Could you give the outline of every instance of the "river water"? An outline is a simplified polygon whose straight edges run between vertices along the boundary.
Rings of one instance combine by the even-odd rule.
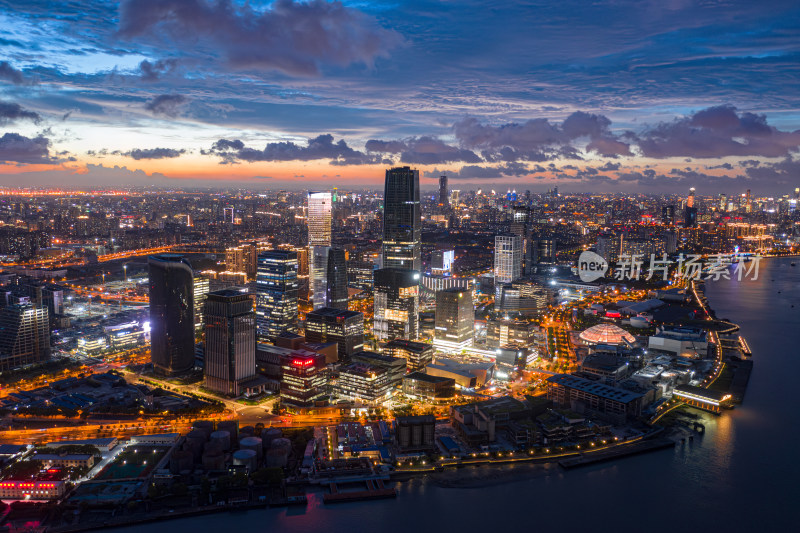
[[[115,530],[120,533],[191,533],[210,530],[226,533],[233,528],[251,531],[411,533],[433,531],[492,531],[502,527],[530,530],[559,528],[563,531],[738,532],[800,530],[800,418],[796,401],[800,387],[800,266],[790,267],[791,258],[762,260],[758,280],[708,282],[706,292],[717,316],[738,323],[753,352],[754,368],[743,404],[720,416],[704,415],[705,436],[670,449],[565,472],[556,466],[527,467],[517,481],[498,483],[489,478],[465,488],[446,488],[436,479],[422,478],[398,484],[398,499],[324,506],[320,493],[312,493],[306,508],[271,509],[179,519]]]

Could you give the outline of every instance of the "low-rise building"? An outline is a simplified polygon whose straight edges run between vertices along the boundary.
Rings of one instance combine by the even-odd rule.
[[[455,380],[451,378],[431,375],[421,372],[413,372],[403,377],[402,388],[404,394],[412,398],[434,401],[453,397],[455,393]]]
[[[569,374],[558,374],[547,378],[547,398],[551,400],[558,406],[568,408],[580,414],[587,415],[591,414],[618,423],[622,423],[640,415],[644,406],[644,393],[623,389]]]
[[[52,500],[57,499],[65,494],[67,487],[65,481],[41,481],[19,480],[4,480],[0,482],[0,499],[19,500]]]
[[[92,454],[56,454],[38,453],[33,456],[33,459],[41,461],[45,467],[68,467],[72,468],[79,467],[90,468],[94,465],[96,457]]]
[[[430,344],[402,339],[394,339],[383,346],[383,351],[386,355],[407,359],[407,372],[413,372],[422,370],[433,361],[434,347]]]

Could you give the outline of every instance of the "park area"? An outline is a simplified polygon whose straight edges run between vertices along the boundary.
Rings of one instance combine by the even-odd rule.
[[[161,446],[136,445],[134,446],[129,446],[126,450],[119,454],[115,460],[104,468],[95,478],[98,480],[113,480],[144,477],[151,472],[162,458],[169,448]]]

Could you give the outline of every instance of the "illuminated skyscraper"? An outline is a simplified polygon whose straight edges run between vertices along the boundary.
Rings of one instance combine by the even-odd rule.
[[[155,374],[166,376],[172,376],[187,372],[193,368],[195,359],[194,292],[194,279],[192,267],[187,259],[178,254],[163,254],[148,257],[149,277],[149,294],[151,337],[151,356]]]
[[[47,360],[51,355],[49,314],[47,308],[33,305],[27,297],[19,298],[17,302],[0,308],[0,371],[5,372],[21,366],[37,363]]]
[[[445,349],[458,350],[472,346],[474,331],[474,310],[472,298],[472,291],[454,288],[436,292],[436,299],[434,345]]]
[[[413,270],[393,268],[384,268],[374,272],[374,324],[373,333],[378,340],[391,340],[397,338],[416,340],[419,335],[419,273]]]
[[[518,235],[508,234],[504,234],[495,236],[494,269],[495,284],[509,283],[521,277],[522,273],[522,240]]]
[[[385,180],[383,224],[383,268],[403,268],[419,271],[421,267],[421,220],[420,205],[419,172],[408,167],[400,167],[387,170]]]
[[[439,176],[439,205],[445,208],[449,208],[448,179],[446,175]]]
[[[237,396],[244,392],[243,385],[256,375],[255,353],[256,349],[256,321],[251,299],[246,293],[231,288],[209,293],[205,302],[204,313],[205,348],[204,367],[205,387],[224,395]]]
[[[695,189],[693,186],[690,190],[689,195],[687,199],[686,206],[690,208],[694,207],[695,199]]]
[[[331,244],[332,198],[330,192],[308,192],[308,230],[310,269],[310,287],[312,295],[314,309],[325,306],[327,262],[328,254]]]
[[[274,338],[285,332],[296,333],[298,328],[298,261],[296,252],[289,250],[271,250],[259,254],[258,261],[258,270],[256,280],[256,317],[258,342],[264,342]]]

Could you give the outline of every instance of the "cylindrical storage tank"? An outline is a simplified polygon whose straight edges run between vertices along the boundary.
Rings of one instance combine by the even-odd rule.
[[[256,436],[255,431],[253,426],[245,426],[239,429],[239,439],[241,440],[242,438]]]
[[[223,430],[219,430],[212,433],[210,438],[210,442],[217,442],[221,444],[224,451],[228,451],[231,446],[231,441],[230,432]]]
[[[272,449],[276,449],[287,450],[287,454],[291,449],[292,445],[290,440],[285,438],[277,438],[272,441],[270,447]]]
[[[202,430],[193,430],[187,435],[184,446],[193,453],[195,459],[199,460],[205,444],[208,438]]]
[[[205,435],[207,440],[210,436],[210,435],[214,430],[214,426],[212,421],[204,420],[199,420],[194,422],[192,426],[193,430],[198,430],[202,431]]]
[[[221,453],[225,451],[222,442],[218,440],[213,441],[209,441],[204,445],[203,453],[214,452],[219,452]]]
[[[257,468],[258,464],[258,459],[257,454],[254,450],[248,449],[240,449],[233,453],[233,465],[245,465],[249,468],[250,472],[254,472]]]
[[[264,443],[265,448],[269,448],[273,440],[277,439],[282,437],[282,430],[278,428],[267,428],[262,433],[262,439]]]
[[[230,445],[235,447],[238,443],[238,437],[239,425],[238,420],[225,420],[227,421],[222,421],[217,424],[217,431],[228,431],[230,438]]]
[[[207,471],[224,470],[225,466],[225,457],[223,453],[219,451],[211,451],[203,454],[202,460],[203,468]]]
[[[171,455],[169,465],[171,473],[178,474],[183,471],[192,469],[194,462],[194,457],[192,452],[187,450],[177,450]]]
[[[252,450],[257,452],[257,456],[260,461],[263,455],[263,446],[262,441],[259,437],[250,437],[246,437],[240,440],[239,445],[240,449],[245,450]]]
[[[271,468],[282,468],[286,466],[288,461],[288,450],[272,448],[266,451],[266,467]]]

